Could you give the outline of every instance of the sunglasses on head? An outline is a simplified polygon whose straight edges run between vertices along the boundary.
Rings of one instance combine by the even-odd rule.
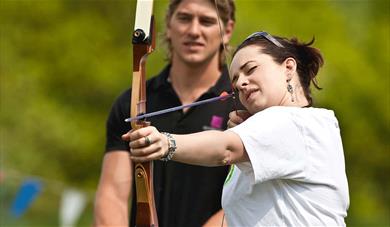
[[[256,32],[248,36],[242,43],[244,43],[250,40],[254,40],[253,39],[262,37],[266,39],[275,45],[279,47],[284,48],[284,46],[277,40],[271,35],[269,33],[262,31],[260,32]]]

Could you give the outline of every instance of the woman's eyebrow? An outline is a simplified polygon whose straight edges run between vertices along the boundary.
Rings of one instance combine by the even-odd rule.
[[[243,70],[249,63],[256,62],[254,60],[250,60],[248,61],[240,67],[240,70]]]
[[[241,66],[240,65],[239,71],[242,71],[248,64],[252,63],[256,63],[256,61],[254,60],[250,60],[248,61]],[[230,73],[232,80],[236,77],[237,77],[237,73],[232,73],[234,74]]]

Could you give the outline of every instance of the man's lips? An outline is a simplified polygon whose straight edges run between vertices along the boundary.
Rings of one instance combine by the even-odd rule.
[[[188,47],[202,47],[205,45],[199,42],[184,42],[184,45]]]

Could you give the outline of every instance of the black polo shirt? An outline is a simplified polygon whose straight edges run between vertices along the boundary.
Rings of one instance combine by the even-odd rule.
[[[199,227],[213,214],[221,208],[221,196],[224,181],[228,171],[228,167],[204,167],[185,164],[172,161],[166,162],[154,161],[154,183],[156,206],[160,227]],[[212,129],[225,130],[229,113],[233,108],[233,99],[228,99],[193,107],[184,113],[181,110],[146,119],[160,131],[178,134],[187,134]],[[113,106],[107,122],[107,132],[106,151],[121,150],[129,150],[128,143],[121,140],[121,135],[130,130],[130,124],[123,122],[125,118],[129,117],[130,89],[119,96]],[[147,113],[182,105],[179,99],[168,80],[170,66],[168,66],[157,76],[147,81]],[[230,82],[226,68],[217,83],[201,96],[198,101],[218,96],[224,91],[231,92]]]

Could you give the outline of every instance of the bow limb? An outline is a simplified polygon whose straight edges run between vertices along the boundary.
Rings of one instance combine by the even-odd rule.
[[[155,46],[154,20],[152,15],[153,5],[153,0],[138,0],[137,2],[135,24],[132,41],[133,47],[133,66],[132,89],[130,111],[131,118],[146,112],[146,58],[153,50]],[[158,223],[157,214],[155,206],[153,184],[153,162],[146,162],[144,163],[135,163],[134,171],[136,187],[136,227],[157,227]],[[131,122],[132,129],[138,129],[149,125],[149,123],[144,121]]]

